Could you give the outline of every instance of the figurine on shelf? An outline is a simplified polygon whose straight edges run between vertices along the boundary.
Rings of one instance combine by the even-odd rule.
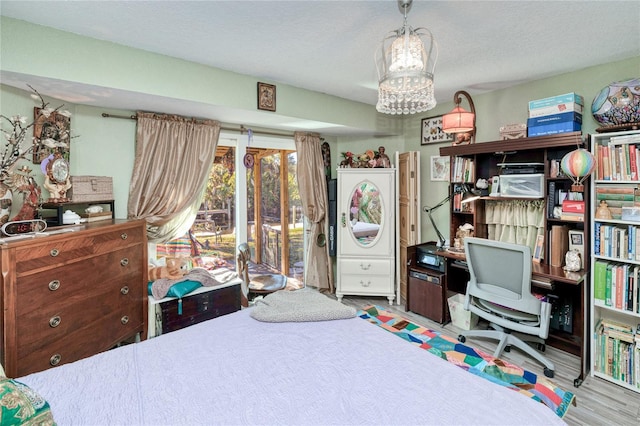
[[[23,194],[23,203],[18,213],[8,220],[13,221],[30,220],[35,218],[37,210],[40,200],[41,190],[31,175],[32,171],[26,164],[14,171],[15,163],[7,173],[4,183],[14,192],[19,192]]]
[[[603,200],[601,200],[599,205],[596,211],[595,217],[598,219],[612,219],[612,215],[607,203]]]
[[[381,145],[378,149],[378,156],[376,164],[376,167],[383,168],[387,168],[391,167],[390,159],[389,158],[385,153],[385,147]]]

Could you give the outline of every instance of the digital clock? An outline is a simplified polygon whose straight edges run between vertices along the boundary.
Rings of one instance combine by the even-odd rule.
[[[47,227],[46,221],[39,219],[33,219],[35,220],[12,221],[5,223],[0,229],[3,234],[7,236],[15,236],[21,234],[36,232],[40,232],[44,231]]]

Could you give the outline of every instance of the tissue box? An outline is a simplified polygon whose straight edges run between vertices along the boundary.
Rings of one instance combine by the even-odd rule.
[[[448,304],[452,323],[457,327],[464,330],[471,330],[477,325],[479,320],[478,316],[464,309],[464,295],[460,294],[456,294],[448,299]]]
[[[109,201],[114,199],[113,192],[113,186],[112,177],[96,176],[71,176],[70,181],[71,179],[72,188],[68,191],[67,196],[73,202],[86,202]]]

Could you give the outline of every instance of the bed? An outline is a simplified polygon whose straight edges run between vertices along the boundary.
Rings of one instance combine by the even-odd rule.
[[[565,424],[562,420],[542,404],[469,373],[429,353],[358,317],[331,321],[269,323],[252,319],[249,308],[145,341],[128,345],[78,361],[17,379],[38,392],[49,402],[54,418],[59,425],[105,425],[294,424],[298,425],[403,424]]]

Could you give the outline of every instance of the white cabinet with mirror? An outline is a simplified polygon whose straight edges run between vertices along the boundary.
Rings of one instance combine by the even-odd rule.
[[[358,169],[340,168],[338,172],[338,243],[336,296],[340,301],[344,295],[386,296],[392,305],[395,296],[395,247],[396,225],[395,213],[396,197],[395,168]]]

